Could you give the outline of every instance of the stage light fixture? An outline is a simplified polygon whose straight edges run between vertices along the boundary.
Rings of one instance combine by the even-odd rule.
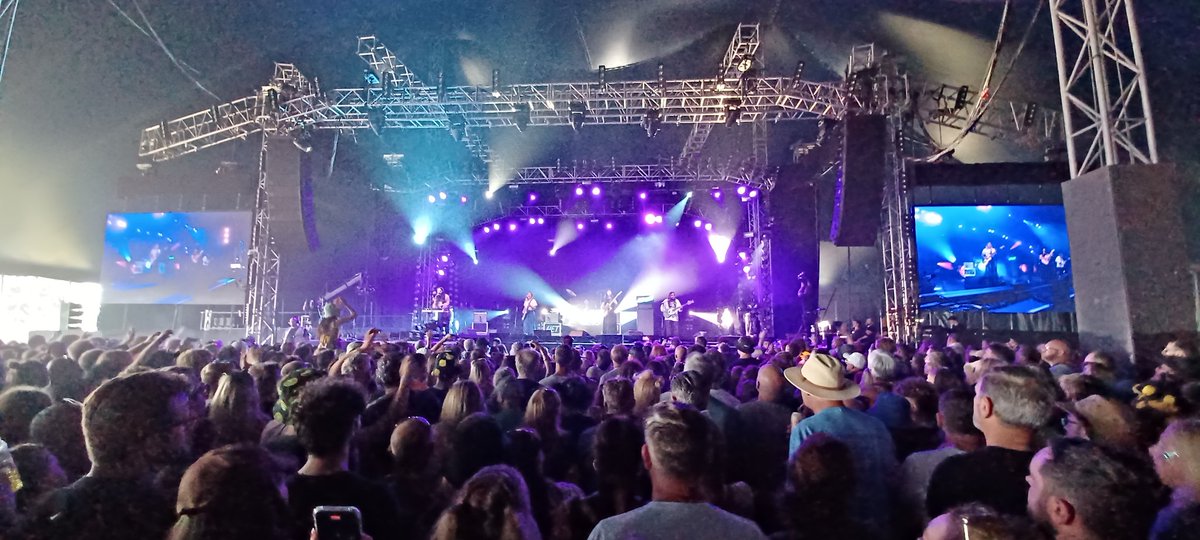
[[[443,71],[438,71],[436,82],[437,86],[437,98],[440,103],[446,101],[446,90]]]
[[[489,225],[485,225],[483,229],[483,232],[486,233],[490,233],[491,231],[491,226]]]
[[[310,153],[313,149],[312,136],[313,138],[312,132],[310,127],[306,126],[299,129],[293,136],[292,142],[297,149],[304,153]]]
[[[1027,129],[1031,127],[1035,124],[1039,107],[1038,103],[1028,102],[1026,106],[1023,117],[1022,126]]]
[[[712,223],[705,223],[704,225],[704,229],[707,231],[712,231],[713,227]]]
[[[660,215],[656,215],[655,218],[655,223],[658,224],[662,224],[664,221],[664,217]]]
[[[714,189],[712,192],[712,197],[717,200],[721,199],[722,195],[722,191],[718,189]]]
[[[754,55],[743,55],[738,61],[736,68],[738,71],[744,73],[748,71],[753,67],[754,63]]]
[[[610,231],[613,230],[614,227],[612,222],[606,222],[605,227],[605,229]]]
[[[792,87],[799,87],[802,82],[802,77],[805,66],[805,62],[802,60],[797,62],[792,80]]]
[[[598,70],[598,83],[602,91],[606,85],[606,65],[599,65]]]
[[[601,195],[602,191],[600,187],[598,186],[593,186],[591,190],[591,193],[593,197],[597,197]]]
[[[651,225],[655,223],[655,215],[651,213],[644,215],[644,220],[646,223]]]
[[[529,192],[528,198],[529,202],[536,202],[538,197],[536,193],[531,192],[530,194]]]
[[[662,112],[658,107],[648,109],[643,113],[642,122],[642,126],[649,138],[653,138],[660,132],[662,124]]]
[[[427,199],[429,203],[435,203],[437,199],[436,200],[436,196],[431,194],[431,195],[428,196]]]
[[[469,201],[468,200],[467,196],[463,195],[464,196],[460,196],[460,202],[461,204],[465,204]]]
[[[515,222],[511,222],[513,223],[510,223],[508,228],[510,232],[512,231],[516,231],[517,227],[517,226]]]
[[[381,84],[379,77],[375,73],[368,69],[363,69],[363,78],[366,85],[371,86],[377,86]]]
[[[493,69],[492,74],[492,96],[498,99],[501,95],[499,78],[500,78],[500,69]]]
[[[449,256],[447,255],[442,255],[440,258],[441,262],[445,263],[449,262]]]
[[[531,110],[528,104],[521,103],[514,106],[515,110],[513,114],[513,121],[515,126],[519,132],[524,132],[528,127],[531,122]]]
[[[556,256],[557,250],[555,249],[551,249],[548,253],[548,255],[552,257]]]
[[[386,128],[386,112],[383,108],[373,107],[366,111],[368,126],[377,136],[381,135],[382,130]]]
[[[701,220],[697,219],[698,220],[694,220],[693,224],[695,228],[700,228],[703,224],[703,222]]]
[[[540,217],[536,219],[538,225],[543,225],[545,222],[544,218]]]
[[[446,275],[446,271],[443,269],[438,269],[437,272],[436,272],[439,277],[443,277]]]
[[[446,200],[448,196],[447,195],[445,192],[439,192],[438,197],[442,200]]]
[[[584,190],[582,186],[577,186],[575,189],[575,195],[577,196],[581,196],[584,194]]]
[[[747,190],[748,189],[744,186],[738,186],[737,190],[737,194],[740,195],[745,195]]]
[[[486,200],[492,200],[494,197],[494,192],[490,190],[486,191],[484,195]]]
[[[645,201],[647,198],[647,193],[645,192],[640,192],[638,196],[640,200]]]
[[[530,217],[528,220],[529,224],[531,225],[535,225],[537,221],[536,218]]]
[[[576,229],[579,231],[583,231],[585,227],[584,223],[581,222],[576,224]]]
[[[733,97],[727,98],[724,102],[725,112],[725,123],[726,127],[732,127],[737,125],[742,109],[742,101],[740,98]]]
[[[966,106],[969,95],[969,86],[963,85],[958,90],[955,98],[954,107],[954,111],[960,111]]]
[[[756,189],[750,191],[748,195],[749,195],[750,198],[754,198],[758,196],[759,193],[760,192]]]
[[[586,121],[587,113],[587,108],[585,102],[575,101],[571,101],[569,105],[569,120],[572,127],[576,131],[582,128]]]
[[[466,130],[466,122],[464,117],[460,114],[448,115],[448,125],[449,133],[456,142],[462,142],[465,136]]]

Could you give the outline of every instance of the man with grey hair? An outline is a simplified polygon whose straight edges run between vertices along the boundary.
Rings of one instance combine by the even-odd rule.
[[[722,539],[761,539],[766,538],[753,522],[720,509],[711,504],[719,484],[717,472],[722,443],[720,434],[710,420],[690,406],[678,403],[659,403],[653,407],[645,421],[645,443],[642,447],[642,460],[651,480],[653,501],[638,509],[600,521],[590,534],[589,540],[637,538],[647,540],[687,537],[691,540]]]
[[[685,371],[671,380],[671,394],[674,401],[690,405],[699,410],[703,411],[707,409],[710,396],[709,381],[698,372],[694,371]]]
[[[931,477],[926,502],[927,516],[937,516],[958,505],[975,502],[982,503],[1006,514],[1025,515],[1028,486],[1025,479],[1036,450],[1035,433],[1053,418],[1056,393],[1048,379],[1037,372],[1037,368],[1022,366],[1000,366],[987,371],[976,384],[973,405],[973,423],[984,435],[987,446],[975,451],[948,458],[939,465]]]

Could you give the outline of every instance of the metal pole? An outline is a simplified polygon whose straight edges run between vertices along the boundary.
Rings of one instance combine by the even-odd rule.
[[[1104,162],[1106,166],[1119,164],[1119,158],[1113,132],[1113,123],[1111,105],[1109,99],[1109,83],[1104,59],[1105,55],[1100,32],[1102,22],[1096,12],[1096,0],[1082,0],[1086,25],[1085,40],[1092,71],[1092,80],[1100,140],[1104,154]]]
[[[1131,45],[1137,70],[1138,83],[1140,90],[1149,156],[1151,163],[1159,163],[1156,136],[1148,85],[1139,32],[1132,0],[1124,0]]]
[[[1063,118],[1064,132],[1071,177],[1074,178],[1080,175],[1080,166],[1075,145],[1071,98],[1067,60],[1068,51],[1066,50],[1061,19],[1061,8],[1063,3],[1069,0],[1050,0],[1051,21],[1056,52],[1056,62],[1058,70],[1058,79]]]

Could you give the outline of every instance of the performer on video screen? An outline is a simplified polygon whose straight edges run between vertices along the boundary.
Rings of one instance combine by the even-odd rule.
[[[523,334],[533,336],[536,329],[538,314],[537,315],[538,304],[532,292],[527,292],[523,302],[522,315]]]
[[[607,335],[615,335],[620,333],[617,309],[620,297],[623,293],[623,291],[614,295],[611,290],[607,290],[601,302],[601,308],[603,312],[602,330],[602,334]]]
[[[992,261],[995,256],[997,251],[991,242],[988,242],[982,251],[983,264],[988,265]]]

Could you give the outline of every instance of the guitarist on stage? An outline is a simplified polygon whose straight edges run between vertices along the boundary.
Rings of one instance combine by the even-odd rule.
[[[533,336],[536,329],[538,320],[538,304],[532,292],[528,292],[524,299],[522,309],[522,327],[524,335],[529,336]]]
[[[665,337],[678,337],[679,327],[679,317],[684,307],[693,303],[690,299],[686,304],[677,299],[675,292],[670,292],[667,299],[662,302],[660,309],[663,314],[664,320],[664,333]]]
[[[614,295],[611,290],[607,290],[601,303],[601,308],[603,312],[602,331],[602,335],[615,335],[620,333],[617,309],[620,297],[623,293],[623,291]]]

